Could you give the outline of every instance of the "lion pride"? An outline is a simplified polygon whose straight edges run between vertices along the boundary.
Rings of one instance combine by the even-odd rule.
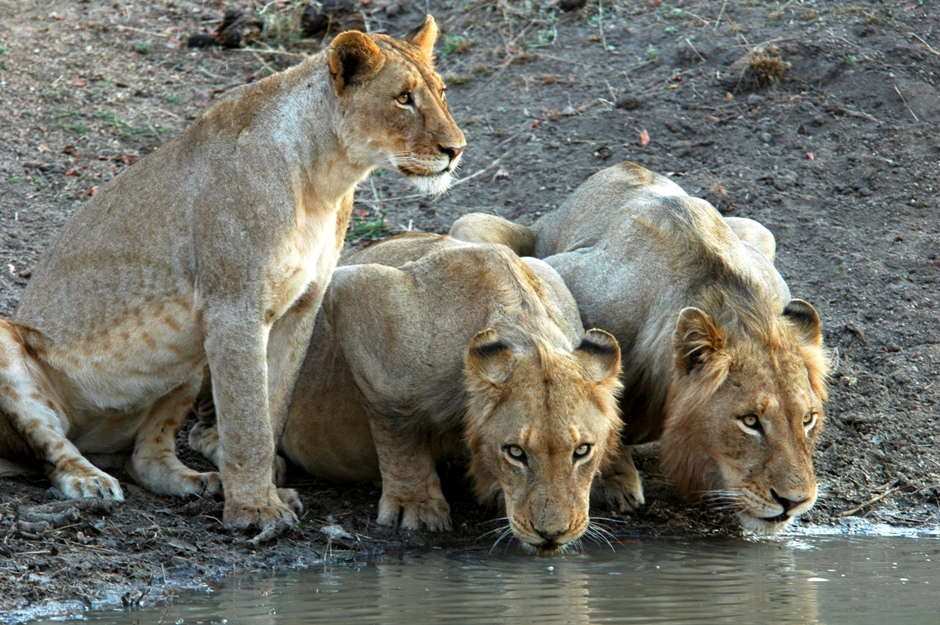
[[[558,210],[539,220],[532,229],[490,215],[471,214],[456,221],[450,234],[464,240],[502,242],[519,252],[542,258],[560,274],[577,301],[584,324],[610,331],[623,347],[623,442],[632,445],[661,439],[660,464],[685,498],[710,500],[735,511],[742,526],[757,533],[774,533],[813,506],[818,492],[811,457],[822,424],[829,359],[822,342],[820,318],[811,304],[792,298],[785,283],[773,265],[774,239],[766,228],[749,219],[724,218],[705,200],[690,197],[676,184],[633,163],[624,162],[594,174],[576,190]],[[622,509],[625,499],[643,500],[628,484],[640,484],[629,451],[614,461],[604,474],[602,485],[611,506]]]

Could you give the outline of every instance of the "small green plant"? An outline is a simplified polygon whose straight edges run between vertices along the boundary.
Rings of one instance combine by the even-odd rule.
[[[646,60],[651,62],[656,60],[658,53],[657,49],[650,44],[645,53]]]
[[[151,44],[150,40],[143,42],[136,42],[133,47],[134,51],[140,54],[145,54],[149,53]]]
[[[846,55],[841,57],[839,62],[843,65],[855,65],[859,62],[857,56],[853,55]]]
[[[474,42],[460,35],[449,35],[445,37],[444,44],[440,50],[440,54],[443,58],[453,54],[460,54],[466,52],[473,46]]]
[[[172,106],[179,106],[181,103],[181,95],[177,94],[171,94],[165,91],[160,95],[164,100]]]
[[[77,134],[83,134],[87,132],[87,128],[83,122],[77,121],[66,125],[65,128]]]
[[[2,54],[6,53],[8,49],[6,46],[0,45],[0,54]]]
[[[21,179],[23,177],[19,176],[14,176],[8,180],[9,184],[14,184],[18,183]]]
[[[94,113],[94,117],[108,124],[117,126],[125,124],[117,119],[113,111],[109,110]]]
[[[664,29],[665,34],[674,35],[678,33],[678,28],[674,26],[669,26]]]
[[[346,235],[346,240],[352,242],[367,240],[375,241],[383,238],[388,235],[391,229],[389,225],[385,220],[386,213],[383,209],[378,217],[371,219],[354,219],[351,223],[348,231]]]

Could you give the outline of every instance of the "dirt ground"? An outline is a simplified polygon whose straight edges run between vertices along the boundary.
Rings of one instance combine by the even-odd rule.
[[[815,459],[822,490],[819,503],[802,523],[827,526],[858,518],[912,528],[940,525],[940,454],[934,445],[940,423],[940,210],[940,12],[924,1],[899,2],[590,0],[578,8],[576,0],[395,0],[326,1],[326,40],[348,25],[401,36],[431,11],[442,27],[438,66],[450,87],[448,101],[469,142],[458,185],[443,198],[419,198],[400,176],[379,171],[359,189],[351,247],[407,229],[443,232],[466,211],[489,211],[527,224],[558,206],[572,189],[601,168],[627,158],[664,174],[729,215],[755,217],[778,236],[778,264],[794,295],[810,301],[822,315],[826,343],[838,354],[825,428]],[[300,2],[153,0],[149,2],[0,0],[0,316],[10,317],[38,259],[76,207],[137,159],[180,133],[224,91],[289,65],[322,46],[323,33],[300,40]],[[372,523],[380,490],[370,485],[340,488],[299,476],[293,480],[307,508],[301,529],[259,547],[220,528],[221,501],[185,500],[149,495],[122,476],[127,502],[108,509],[55,502],[43,477],[0,480],[0,621],[16,621],[37,608],[52,613],[85,605],[150,603],[222,575],[425,549],[491,549],[494,511],[474,504],[458,463],[444,470],[456,530],[445,536],[377,528]],[[641,454],[649,504],[636,515],[603,521],[621,541],[666,535],[735,534],[736,525],[719,512],[679,503],[656,469],[656,449]],[[239,9],[260,21],[241,30],[243,48],[187,48],[189,35],[218,30],[226,9]],[[320,529],[338,523],[353,537],[330,540]],[[185,460],[196,467],[202,461],[189,451]]]

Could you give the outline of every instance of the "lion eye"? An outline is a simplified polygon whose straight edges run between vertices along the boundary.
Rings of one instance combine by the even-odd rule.
[[[759,418],[753,414],[749,414],[739,417],[742,424],[748,428],[758,431],[762,430]]]
[[[527,460],[526,455],[522,448],[516,445],[508,445],[503,448],[506,454],[513,460],[521,463],[526,464]]]
[[[588,456],[592,448],[592,444],[582,444],[575,449],[573,453],[573,458],[575,461],[584,458]]]
[[[812,429],[815,425],[817,421],[818,416],[816,412],[812,412],[807,414],[803,417],[802,422],[804,429],[808,430]]]
[[[402,92],[397,98],[397,102],[402,105],[409,105],[413,104],[413,100],[412,95],[408,92]]]

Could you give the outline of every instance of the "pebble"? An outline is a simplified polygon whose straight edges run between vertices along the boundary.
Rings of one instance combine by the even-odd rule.
[[[385,13],[388,18],[393,18],[397,16],[401,11],[401,5],[394,1],[385,8]]]
[[[625,95],[619,98],[618,98],[615,104],[616,108],[628,110],[633,110],[642,106],[642,100],[632,95]]]

